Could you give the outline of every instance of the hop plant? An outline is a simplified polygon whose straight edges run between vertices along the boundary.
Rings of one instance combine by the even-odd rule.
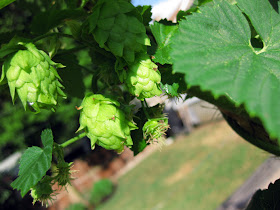
[[[159,88],[159,84],[161,80],[161,76],[160,73],[157,68],[157,65],[152,62],[148,55],[142,55],[131,65],[128,68],[126,77],[125,82],[129,89],[130,93],[138,97],[138,99],[142,100],[145,98],[150,98],[154,96],[159,95],[162,93],[161,89]]]
[[[58,97],[66,98],[66,96],[62,90],[63,86],[59,81],[61,79],[58,74],[56,68],[64,67],[63,65],[53,62],[46,53],[42,51],[37,49],[34,44],[30,43],[18,43],[26,48],[25,50],[20,50],[8,57],[5,61],[2,67],[2,73],[0,83],[2,82],[6,76],[10,90],[11,97],[14,103],[15,97],[15,91],[16,91],[26,111],[27,105],[33,110],[38,112],[42,109],[49,109],[54,110],[54,108],[57,104]]]
[[[165,117],[161,117],[163,118],[153,118],[148,120],[144,125],[142,129],[143,131],[143,135],[147,142],[154,142],[155,140],[159,140],[165,133],[169,127],[168,123],[168,119]]]
[[[105,97],[99,94],[95,94],[89,93],[83,100],[81,106],[77,109],[81,110],[80,119],[80,126],[78,131],[84,129],[91,141],[91,148],[94,149],[96,143],[97,144],[109,150],[116,150],[119,154],[124,150],[124,146],[131,147],[133,143],[130,134],[130,130],[133,130],[137,128],[132,122],[127,119],[125,114],[120,108],[120,103],[112,99]]]
[[[52,181],[53,181],[52,177],[48,176],[45,176],[44,178],[31,189],[31,196],[33,199],[33,204],[34,204],[38,201],[42,203],[42,205],[46,205],[46,208],[49,204],[49,202],[51,202],[54,200],[53,195],[54,197],[54,192],[52,188]]]
[[[146,45],[150,45],[150,42],[146,34],[146,30],[144,25],[142,22],[142,18],[141,16],[132,4],[124,0],[99,0],[97,4],[93,9],[93,13],[89,18],[89,30],[93,35],[96,41],[100,47],[112,52],[115,56],[122,57],[128,62],[134,62],[135,58],[135,53],[140,52],[146,51]]]

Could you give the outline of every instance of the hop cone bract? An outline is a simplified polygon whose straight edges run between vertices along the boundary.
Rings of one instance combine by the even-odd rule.
[[[54,181],[56,181],[59,186],[65,186],[68,184],[72,185],[71,184],[71,180],[75,179],[71,177],[73,171],[71,170],[70,170],[73,163],[74,162],[67,163],[69,162],[61,161],[56,165],[57,168],[55,172],[56,172],[56,176],[54,177]]]
[[[150,98],[154,96],[159,95],[162,93],[161,89],[159,88],[159,84],[161,80],[161,76],[160,73],[157,68],[157,65],[152,62],[148,55],[142,55],[141,57],[136,60],[133,64],[128,67],[127,73],[126,77],[125,82],[129,89],[130,93],[138,97],[138,99],[142,100],[145,98]]]
[[[31,43],[26,44],[22,43],[22,45],[26,47],[26,50],[20,50],[6,59],[2,68],[2,74],[0,82],[2,82],[6,76],[10,90],[10,94],[14,103],[15,97],[15,91],[17,91],[18,95],[21,100],[24,107],[26,110],[27,105],[31,106],[35,111],[39,112],[41,108],[46,109],[50,109],[54,110],[58,97],[66,98],[66,97],[61,88],[63,88],[62,84],[59,81],[60,78],[55,67],[64,67],[60,64],[56,63],[52,61],[46,53],[38,49]]]
[[[149,119],[144,125],[142,129],[143,129],[144,138],[149,142],[151,141],[158,140],[163,136],[169,127],[168,123],[168,119],[165,117],[161,117],[163,118],[157,118]]]
[[[146,30],[144,25],[142,22],[141,16],[136,9],[132,4],[124,0],[99,0],[97,4],[93,9],[93,13],[89,18],[89,27],[90,31],[93,35],[100,47],[112,52],[116,56],[122,57],[128,62],[133,62],[135,58],[135,53],[138,52],[146,51],[145,45],[150,45],[150,42],[146,34]]]
[[[130,134],[130,130],[138,128],[130,121],[126,117],[124,112],[119,108],[120,104],[116,101],[98,94],[93,94],[89,93],[83,100],[82,105],[77,109],[81,109],[80,120],[80,126],[78,131],[84,129],[91,141],[91,146],[93,150],[95,146],[95,143],[109,150],[115,150],[119,153],[123,151],[125,145],[129,147],[133,144]]]
[[[53,181],[52,177],[48,176],[45,176],[42,180],[35,185],[31,190],[31,196],[33,199],[33,205],[38,201],[42,203],[42,205],[46,205],[47,208],[50,202],[52,202],[54,194],[54,192],[52,188],[52,181]]]

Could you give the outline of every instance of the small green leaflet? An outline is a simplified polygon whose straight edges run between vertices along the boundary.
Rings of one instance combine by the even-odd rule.
[[[187,88],[187,86],[184,79],[184,74],[178,73],[173,73],[171,65],[164,65],[159,67],[160,73],[161,71],[162,78],[160,86],[166,93],[167,94],[172,97],[176,97],[180,95],[178,94],[185,92]]]
[[[173,97],[178,96],[178,92],[179,84],[177,83],[173,83],[172,85],[164,84],[161,83],[161,88],[169,95]]]
[[[14,189],[21,190],[21,195],[22,197],[34,186],[39,182],[49,169],[51,165],[52,157],[53,141],[53,137],[51,129],[45,129],[41,135],[41,139],[44,147],[43,149],[35,146],[28,148],[21,157],[19,171],[19,176],[11,185]]]
[[[153,61],[162,64],[172,64],[170,53],[171,51],[171,38],[177,30],[178,29],[178,25],[172,24],[166,25],[158,22],[154,22],[153,25],[150,25],[151,30],[155,38],[158,45],[158,47],[156,53],[155,53]]]
[[[0,9],[1,9],[15,1],[16,0],[1,0],[0,3]]]
[[[237,106],[244,104],[245,108],[251,117],[258,117],[263,123],[271,138],[276,138],[280,140],[280,114],[279,110],[280,104],[280,38],[280,17],[267,0],[237,0],[237,5],[231,5],[227,1],[215,0],[213,5],[210,7],[205,6],[200,9],[201,13],[196,13],[181,21],[178,34],[174,37],[174,41],[172,57],[174,62],[174,68],[175,72],[185,73],[185,79],[189,87],[199,86],[202,91],[210,91],[216,99],[221,96],[226,96],[235,102]],[[256,31],[259,35],[263,42],[264,47],[262,49],[254,48],[251,44],[251,33],[249,24],[244,14],[246,14]]]

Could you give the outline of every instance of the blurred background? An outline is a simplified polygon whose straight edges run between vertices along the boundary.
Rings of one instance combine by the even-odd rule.
[[[122,210],[141,209],[218,209],[242,209],[246,204],[256,189],[265,188],[280,175],[278,168],[275,172],[268,175],[263,173],[258,184],[246,185],[254,172],[258,173],[270,159],[269,154],[249,144],[239,137],[227,124],[223,119],[218,109],[212,105],[197,98],[192,98],[187,100],[177,99],[168,99],[164,97],[156,97],[147,101],[151,106],[161,102],[165,104],[164,112],[168,114],[170,127],[164,144],[154,144],[149,146],[141,153],[136,156],[127,148],[120,156],[113,151],[109,151],[97,146],[92,152],[88,139],[84,138],[65,150],[66,162],[74,161],[72,185],[68,186],[67,191],[56,189],[58,193],[53,202],[48,208],[52,210],[67,209],[118,209]],[[38,203],[34,205],[29,194],[22,199],[18,191],[14,191],[10,186],[11,182],[16,178],[18,171],[18,163],[22,153],[28,146],[41,146],[40,137],[41,131],[46,128],[51,128],[56,142],[60,143],[72,137],[79,126],[78,123],[79,113],[74,107],[80,105],[81,99],[77,92],[77,97],[70,97],[59,106],[56,112],[45,111],[36,115],[24,111],[18,99],[13,106],[7,87],[0,86],[0,183],[0,209],[47,209]],[[135,6],[147,4],[152,6],[153,20],[167,19],[176,22],[176,15],[179,10],[188,10],[195,1],[191,0],[131,0]],[[0,11],[0,33],[7,33],[11,30],[24,30],[24,21],[30,19],[30,11],[17,11],[16,15],[12,4],[10,6]],[[77,54],[80,65],[85,66],[92,64],[87,51],[81,51]],[[91,76],[85,73],[85,84],[90,84]],[[277,159],[273,158],[268,164],[273,165]],[[245,182],[246,188],[242,191],[242,186]],[[17,15],[23,18],[15,18]]]

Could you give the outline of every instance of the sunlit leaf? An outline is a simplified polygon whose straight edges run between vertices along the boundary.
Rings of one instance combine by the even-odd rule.
[[[280,139],[280,113],[278,109],[280,106],[280,41],[280,18],[267,0],[237,0],[237,5],[231,5],[226,1],[216,0],[212,7],[201,7],[201,13],[197,13],[190,16],[186,20],[182,20],[178,35],[174,39],[173,51],[172,56],[174,59],[174,68],[176,72],[185,73],[185,79],[189,87],[194,87],[199,86],[202,91],[210,91],[216,99],[221,96],[226,96],[235,102],[236,106],[244,104],[245,108],[251,117],[258,117],[263,123],[271,138],[276,138]],[[263,43],[263,47],[252,46],[251,41],[251,32],[248,18]]]
[[[39,147],[34,146],[27,149],[22,156],[20,161],[19,176],[11,185],[14,189],[21,190],[22,197],[34,186],[40,181],[50,167],[52,158],[53,138],[52,131],[49,129],[47,129],[42,132],[41,137],[42,142],[44,147],[43,149]]]
[[[178,29],[178,25],[172,24],[167,25],[162,23],[156,22],[154,22],[153,25],[150,26],[152,32],[155,38],[158,45],[158,47],[156,53],[155,53],[153,61],[162,64],[172,64],[170,53],[171,51],[171,38],[177,30]]]

